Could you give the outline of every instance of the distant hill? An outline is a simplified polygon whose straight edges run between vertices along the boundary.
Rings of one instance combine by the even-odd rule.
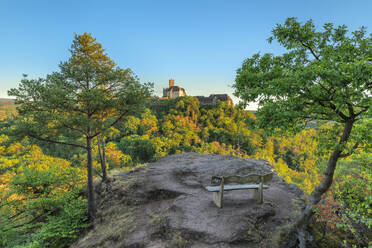
[[[0,98],[0,102],[14,102],[14,99],[6,98]]]
[[[0,98],[0,121],[6,119],[6,118],[12,116],[10,115],[16,114],[16,106],[14,103],[14,99],[2,98]]]

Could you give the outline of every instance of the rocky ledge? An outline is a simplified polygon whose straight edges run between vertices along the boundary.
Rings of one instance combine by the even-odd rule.
[[[272,171],[272,167],[265,160],[243,159],[232,156],[226,156],[207,154],[186,153],[164,157],[156,162],[130,172],[116,174],[109,183],[100,183],[96,185],[97,201],[98,210],[94,228],[86,232],[72,247],[116,247],[139,248],[175,248],[179,247],[202,248],[213,248],[280,247],[281,235],[291,223],[299,214],[303,205],[302,192],[294,185],[286,183],[274,173],[273,180],[266,184],[270,187],[264,190],[264,203],[260,204],[254,199],[252,190],[241,190],[225,192],[224,197],[224,205],[222,209],[217,208],[212,199],[213,194],[206,190],[205,186],[210,185],[211,176],[218,175],[245,175],[253,173],[266,173]]]

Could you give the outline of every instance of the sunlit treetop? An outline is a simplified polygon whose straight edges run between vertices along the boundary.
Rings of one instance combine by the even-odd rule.
[[[69,59],[69,63],[80,66],[86,67],[90,66],[95,65],[96,68],[101,68],[113,69],[116,65],[108,56],[104,51],[102,44],[97,42],[96,38],[92,37],[90,33],[85,33],[81,35],[75,34],[75,38],[72,45],[70,50],[71,56]]]
[[[349,119],[355,119],[362,114],[367,113],[371,105],[372,71],[372,35],[368,36],[364,27],[350,33],[344,25],[336,27],[329,23],[325,24],[322,31],[317,31],[311,19],[302,25],[294,18],[288,18],[284,24],[278,24],[273,30],[269,42],[276,40],[279,44],[286,48],[287,52],[278,56],[271,54],[256,54],[244,61],[241,68],[237,70],[236,81],[234,85],[236,95],[246,102],[258,101],[260,107],[257,114],[263,126],[270,127],[287,127],[291,124],[295,124],[310,120],[330,120],[344,123]]]

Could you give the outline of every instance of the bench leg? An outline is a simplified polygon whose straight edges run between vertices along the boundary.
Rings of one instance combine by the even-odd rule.
[[[217,207],[222,208],[223,200],[223,194],[220,193],[222,192],[213,192],[213,200]]]
[[[263,202],[263,178],[262,176],[259,188],[259,203],[262,204]]]
[[[222,176],[222,181],[221,183],[219,192],[214,192],[213,195],[213,200],[217,206],[217,207],[222,208],[223,206],[223,200],[224,184],[224,179]]]
[[[263,189],[260,189],[262,190],[258,190],[260,191],[259,194],[259,203],[262,204],[264,199],[263,198]]]
[[[257,201],[258,203],[262,204],[263,202],[263,190],[261,189],[254,189],[254,197]]]

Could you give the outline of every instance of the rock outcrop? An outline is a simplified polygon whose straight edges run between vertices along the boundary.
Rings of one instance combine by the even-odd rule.
[[[265,160],[243,159],[232,156],[225,156],[206,154],[187,153],[168,156],[163,158],[156,162],[130,172],[117,174],[110,183],[96,185],[98,211],[95,227],[79,239],[72,247],[111,247],[146,248],[175,248],[179,247],[202,248],[279,247],[280,235],[297,216],[300,212],[303,205],[302,192],[295,186],[284,182],[280,177],[275,174],[272,181],[268,183],[269,188],[264,190],[264,203],[260,204],[253,198],[253,190],[244,190],[225,192],[224,199],[224,208],[218,209],[212,200],[212,193],[206,191],[204,187],[210,184],[211,175],[244,175],[252,173],[260,173],[271,172],[272,168]]]

